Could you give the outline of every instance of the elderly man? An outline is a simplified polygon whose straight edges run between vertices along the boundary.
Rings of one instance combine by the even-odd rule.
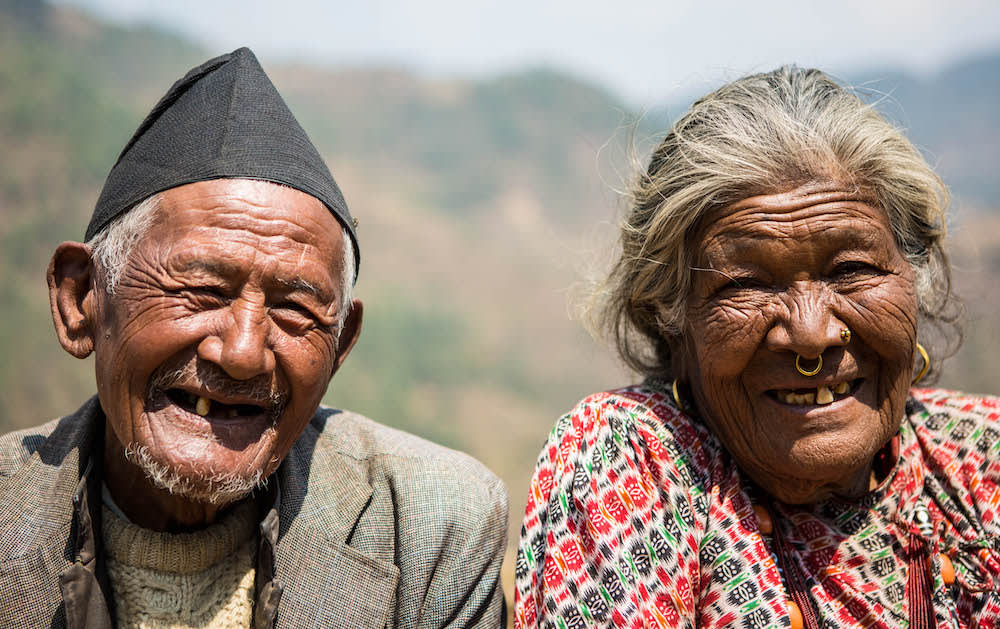
[[[53,317],[60,344],[76,358],[95,354],[97,394],[72,415],[0,439],[0,621],[3,627],[464,627],[500,625],[504,598],[497,583],[506,527],[506,491],[494,476],[470,458],[385,427],[353,413],[318,407],[329,382],[350,351],[361,331],[362,305],[351,293],[360,259],[353,220],[331,174],[249,50],[241,49],[195,68],[173,86],[136,131],[107,179],[83,243],[60,244],[47,270]]]

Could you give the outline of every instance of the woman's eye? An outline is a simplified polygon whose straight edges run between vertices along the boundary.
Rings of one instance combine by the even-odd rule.
[[[880,274],[880,270],[868,263],[859,261],[849,261],[838,264],[834,269],[832,274],[834,278],[840,278],[851,279],[860,276],[864,276]]]
[[[758,278],[749,276],[745,276],[741,277],[731,277],[728,282],[722,286],[721,291],[733,291],[753,289],[759,289],[764,286],[763,282]]]

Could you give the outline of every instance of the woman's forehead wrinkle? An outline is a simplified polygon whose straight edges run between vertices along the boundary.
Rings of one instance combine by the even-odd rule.
[[[874,210],[868,207],[866,211],[859,208],[829,206],[824,208],[810,208],[788,212],[740,211],[721,217],[706,228],[702,241],[701,252],[703,265],[716,268],[741,256],[752,256],[763,248],[770,257],[779,252],[775,249],[788,249],[807,243],[816,243],[824,249],[857,246],[872,248],[883,246],[890,240],[890,233],[881,218],[876,219]]]
[[[755,265],[769,260],[796,242],[794,238],[783,234],[779,237],[768,237],[755,233],[750,233],[739,230],[727,230],[726,232],[714,234],[704,240],[700,257],[702,258],[703,266],[713,270],[723,270],[730,271],[746,265]]]

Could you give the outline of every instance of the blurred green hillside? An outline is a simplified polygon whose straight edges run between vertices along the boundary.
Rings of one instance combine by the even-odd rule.
[[[616,192],[629,172],[627,141],[632,135],[647,149],[669,119],[657,111],[640,117],[606,90],[540,68],[484,80],[429,80],[398,69],[340,69],[261,61],[329,163],[357,217],[363,258],[357,293],[366,303],[363,337],[334,382],[325,400],[474,454],[502,476],[510,488],[514,535],[533,462],[554,419],[583,395],[633,380],[606,349],[588,339],[570,305],[584,276],[607,261],[619,203]],[[0,431],[33,425],[73,410],[93,392],[92,368],[61,351],[52,332],[44,276],[49,257],[59,241],[80,239],[108,169],[142,117],[175,79],[211,54],[186,40],[157,29],[108,25],[69,7],[51,8],[34,0],[0,0],[0,311]],[[1000,282],[1000,214],[997,207],[1000,155],[1000,56],[960,63],[935,77],[920,79],[889,71],[859,75],[856,82],[890,95],[880,103],[926,151],[957,195],[956,281],[969,305],[971,322],[965,347],[946,370],[943,385],[1000,394],[1000,342],[996,329]],[[683,105],[665,109],[678,115]]]

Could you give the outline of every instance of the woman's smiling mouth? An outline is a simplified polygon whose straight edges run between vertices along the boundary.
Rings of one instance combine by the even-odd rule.
[[[830,384],[826,384],[815,387],[791,389],[773,389],[766,392],[768,396],[785,405],[816,405],[820,406],[827,405],[849,396],[858,389],[863,379],[859,378],[851,380],[845,380]]]

